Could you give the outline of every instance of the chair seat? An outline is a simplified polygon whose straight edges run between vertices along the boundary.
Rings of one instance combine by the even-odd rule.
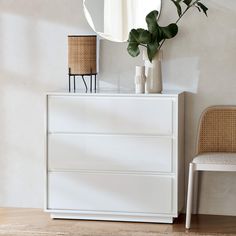
[[[198,164],[209,164],[226,165],[236,165],[236,153],[204,153],[199,155],[194,158],[193,163]]]

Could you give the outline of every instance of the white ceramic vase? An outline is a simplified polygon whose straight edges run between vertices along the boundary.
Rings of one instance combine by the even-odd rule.
[[[145,93],[145,86],[146,80],[145,71],[145,67],[143,66],[136,66],[135,81],[135,90],[136,94],[140,94]]]
[[[149,60],[146,51],[144,51],[143,56],[143,58],[145,62],[145,71],[147,79],[146,80],[145,92],[148,93],[161,93],[163,88],[162,83],[162,72],[161,63],[163,55],[163,54],[162,50],[160,50],[153,59],[151,63]]]

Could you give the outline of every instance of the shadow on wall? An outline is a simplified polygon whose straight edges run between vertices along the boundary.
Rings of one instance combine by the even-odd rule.
[[[199,58],[195,57],[197,58],[181,58],[172,60],[164,61],[162,65],[163,79],[163,87],[166,89],[170,90],[174,90],[187,91],[196,94],[198,91],[198,87],[200,75],[199,62]],[[188,73],[186,73],[186,71],[182,69],[184,68],[188,68]]]
[[[82,1],[74,0],[70,0],[70,4],[65,0],[36,0],[32,1],[24,0],[0,0],[0,109],[2,112],[0,118],[0,128],[1,132],[0,139],[0,206],[23,207],[31,207],[38,208],[43,206],[44,131],[45,91],[67,88],[67,35],[72,34],[87,34],[92,33],[83,15]]]
[[[84,18],[83,12],[81,11],[83,8],[83,1],[81,0],[68,2],[68,0],[33,0],[35,1],[23,0],[12,1],[6,0],[1,0],[1,7],[0,11],[6,14],[17,15],[28,18],[51,22],[52,23],[69,26],[70,27],[76,27],[78,30],[83,30],[88,31],[88,26]],[[78,28],[79,25],[79,29]]]
[[[24,76],[30,76],[32,81],[40,78],[40,83],[45,82],[47,86],[51,84],[55,90],[56,79],[58,84],[62,84],[62,77],[67,76],[67,35],[72,34],[89,34],[93,33],[89,27],[84,17],[82,1],[70,1],[70,5],[67,0],[55,0],[49,1],[43,0],[29,1],[25,0],[11,1],[3,0],[0,4],[0,25],[1,39],[0,58],[1,60],[0,69],[8,72]],[[77,7],[78,10],[76,14],[72,14]],[[49,80],[46,77],[52,76]]]
[[[110,88],[124,90],[134,90],[135,65],[145,65],[141,54],[136,59],[129,56],[126,49],[127,47],[127,43],[115,43],[104,40],[100,40],[100,71],[99,76],[100,80],[100,84],[102,88]],[[165,55],[162,66],[163,82],[164,90],[173,90],[188,91],[192,93],[197,93],[200,75],[199,62],[199,58],[195,57],[172,59],[165,59]],[[183,68],[189,68],[187,73]]]
[[[100,40],[100,55],[99,68],[100,72],[99,73],[100,85],[101,89],[129,90],[133,90],[134,86],[135,66],[138,65],[143,65],[143,62],[141,56],[134,58],[128,55],[126,48],[127,48],[127,43],[118,43],[112,42],[105,40]]]

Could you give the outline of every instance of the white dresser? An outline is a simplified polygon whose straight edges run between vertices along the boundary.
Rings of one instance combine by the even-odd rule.
[[[46,176],[46,193],[45,210],[51,213],[51,218],[86,219],[128,221],[172,223],[184,206],[184,93],[172,93],[149,95],[121,94],[84,94],[50,93],[47,96],[47,141]]]

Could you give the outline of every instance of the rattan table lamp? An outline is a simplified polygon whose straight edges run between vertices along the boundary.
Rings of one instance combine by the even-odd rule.
[[[69,92],[71,92],[71,77],[73,77],[74,81],[74,93],[76,90],[76,78],[77,76],[81,77],[84,83],[86,89],[86,93],[88,91],[88,87],[85,80],[85,77],[88,76],[90,77],[90,92],[94,91],[93,90],[93,76],[94,78],[94,89],[96,92],[97,82],[97,37],[92,35],[84,36],[78,36],[72,35],[74,36],[68,36],[68,57],[69,79]]]

